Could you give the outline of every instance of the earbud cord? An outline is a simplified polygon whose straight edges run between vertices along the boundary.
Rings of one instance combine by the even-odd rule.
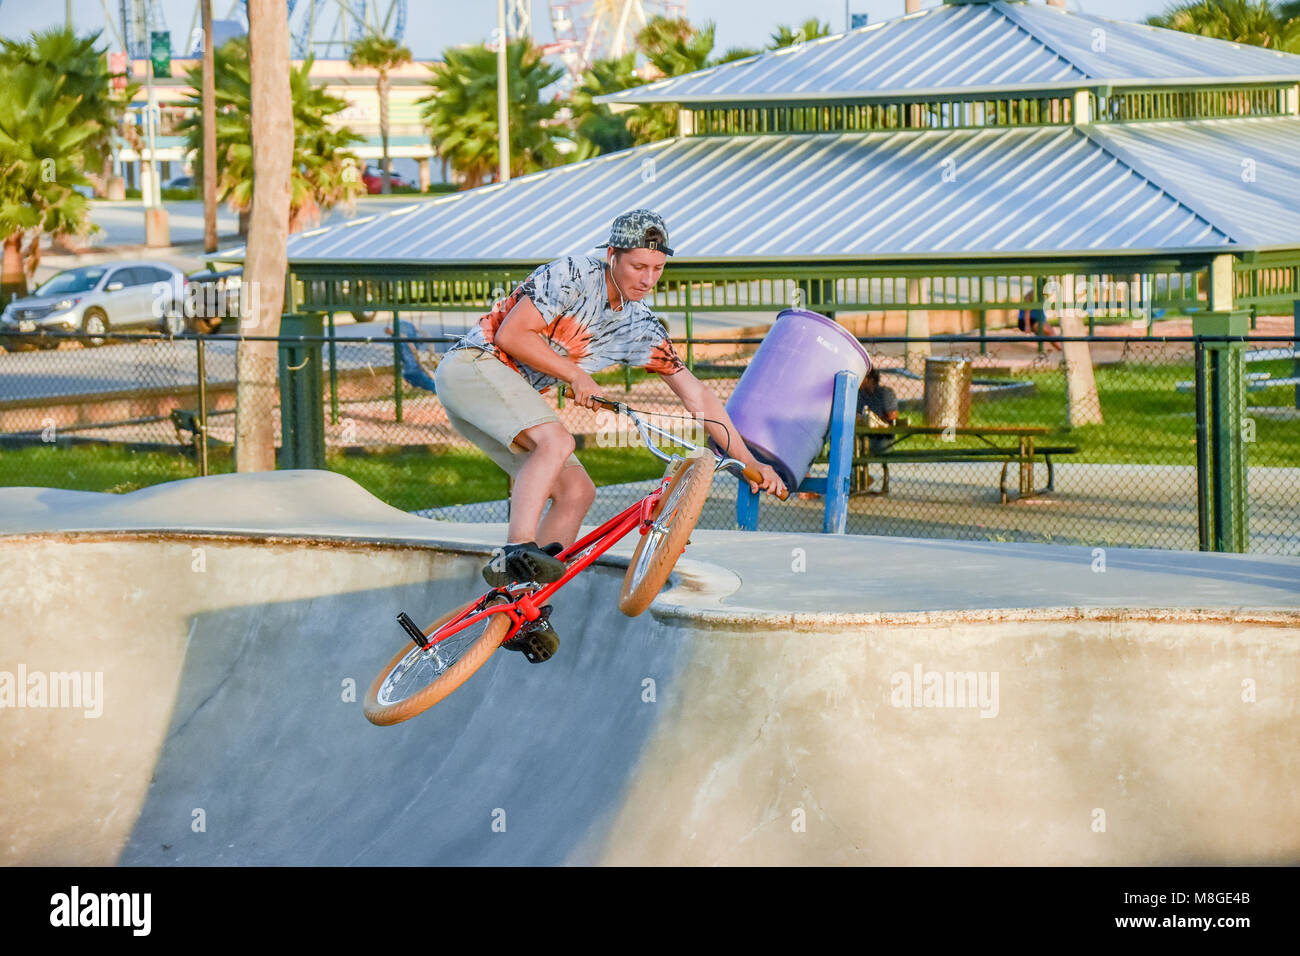
[[[619,293],[620,299],[619,307],[613,311],[621,311],[625,304],[626,298],[615,278],[613,272],[612,262],[607,260],[607,265],[609,277],[614,284],[616,289]]]

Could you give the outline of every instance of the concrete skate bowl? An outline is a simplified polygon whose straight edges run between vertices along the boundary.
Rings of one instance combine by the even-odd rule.
[[[330,485],[333,513],[317,513],[318,535],[285,517],[302,488],[277,477],[277,507],[223,508],[206,493],[212,531],[158,504],[168,492],[96,497],[76,528],[11,530],[0,538],[0,673],[103,673],[100,717],[73,707],[4,707],[0,861],[11,864],[1072,864],[1293,863],[1300,859],[1297,614],[1293,608],[1150,610],[1084,607],[887,611],[775,611],[747,595],[745,562],[682,560],[672,588],[640,619],[617,612],[618,558],[567,587],[553,617],[564,645],[544,666],[501,651],[461,689],[421,717],[391,728],[370,726],[359,705],[371,678],[404,640],[392,617],[401,607],[424,619],[473,595],[485,552],[501,530],[434,525]],[[927,682],[932,675],[998,675],[995,695],[958,700]],[[698,533],[691,549],[714,559],[735,551],[742,533]],[[128,509],[155,510],[172,528],[123,528]],[[1242,574],[1290,574],[1295,564],[1230,564]],[[879,562],[882,538],[838,544]],[[764,537],[816,548],[817,535]]]

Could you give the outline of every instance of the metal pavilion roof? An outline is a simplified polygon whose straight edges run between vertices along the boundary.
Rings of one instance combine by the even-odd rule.
[[[1230,251],[1300,246],[1300,117],[1108,125],[680,138],[627,150],[292,236],[287,244],[290,267],[313,264],[459,266],[536,264],[566,254],[589,251],[604,238],[610,219],[625,210],[648,205],[665,216],[677,254],[672,262],[756,262],[1049,256]],[[209,257],[227,261],[243,259],[241,247]],[[1252,158],[1253,179],[1243,177],[1242,157]]]
[[[596,98],[606,104],[679,103],[690,106],[731,103],[831,102],[925,95],[951,95],[1068,90],[1081,88],[1259,82],[1294,82],[1300,79],[1300,56],[1158,28],[1025,3],[983,2],[940,6],[837,35]]]
[[[1247,246],[1300,246],[1300,119],[1237,118],[1229,120],[1119,124],[1095,124],[1089,134],[1126,164],[1165,186],[1170,193],[1193,205],[1211,221]]]

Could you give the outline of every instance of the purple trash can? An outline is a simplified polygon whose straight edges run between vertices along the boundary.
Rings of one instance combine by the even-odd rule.
[[[824,445],[832,412],[835,375],[842,370],[853,371],[861,380],[872,366],[866,350],[848,331],[826,316],[803,310],[790,309],[781,312],[740,379],[725,408],[756,459],[773,467],[793,493]]]

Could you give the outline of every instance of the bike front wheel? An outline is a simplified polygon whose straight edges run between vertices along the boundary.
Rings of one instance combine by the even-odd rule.
[[[508,636],[512,622],[506,613],[495,613],[474,624],[451,633],[426,649],[422,649],[409,642],[407,647],[397,653],[371,685],[364,704],[365,717],[373,723],[382,726],[400,723],[422,713],[448,696],[480,668]],[[422,633],[428,637],[478,603],[477,600],[441,617]]]
[[[701,454],[681,462],[652,514],[652,525],[639,541],[625,576],[619,602],[620,611],[629,616],[637,616],[649,607],[665,583],[684,549],[701,513],[711,487],[716,459],[712,454]]]

